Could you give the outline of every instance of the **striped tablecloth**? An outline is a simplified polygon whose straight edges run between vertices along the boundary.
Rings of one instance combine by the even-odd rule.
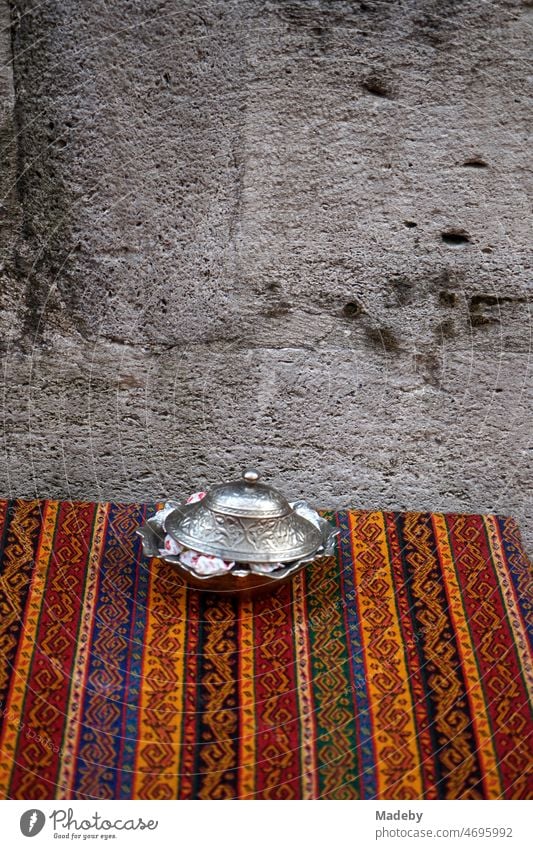
[[[531,654],[526,631],[532,619],[532,575],[514,520],[497,516],[349,511],[323,513],[341,528],[338,557],[310,568],[290,585],[252,602],[187,591],[167,563],[144,560],[135,529],[153,508],[135,504],[105,504],[18,500],[0,503],[1,559],[0,604],[0,794],[5,798],[34,799],[137,798],[142,799],[299,798],[431,799],[532,798]]]

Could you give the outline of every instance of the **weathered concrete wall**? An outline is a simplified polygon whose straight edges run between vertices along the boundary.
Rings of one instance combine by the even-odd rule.
[[[325,504],[513,513],[533,539],[530,438],[531,260],[527,211],[528,45],[533,9],[519,0],[431,0],[347,2],[265,0],[123,0],[113,4],[100,0],[17,0],[13,4],[14,91],[7,64],[2,73],[2,264],[5,459],[0,468],[2,493],[133,500],[161,497],[238,473],[242,466],[253,462],[276,484]],[[12,49],[3,28],[4,56]]]

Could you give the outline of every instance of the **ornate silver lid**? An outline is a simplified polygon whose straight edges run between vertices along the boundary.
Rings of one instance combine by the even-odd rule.
[[[164,519],[164,530],[183,546],[230,561],[245,563],[261,563],[288,562],[313,555],[323,543],[323,534],[318,527],[298,513],[280,492],[271,487],[259,482],[259,473],[253,470],[246,470],[241,479],[213,487],[202,500],[195,503],[176,506]]]

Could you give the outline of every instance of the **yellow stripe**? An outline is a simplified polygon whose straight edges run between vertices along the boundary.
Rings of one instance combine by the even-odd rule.
[[[11,674],[11,664],[9,658],[12,651],[16,651],[19,635],[17,625],[23,619],[30,572],[34,565],[34,547],[32,543],[34,536],[39,536],[42,522],[42,516],[38,501],[18,501],[10,526],[9,537],[3,553],[2,571],[0,575],[0,583],[3,596],[0,626],[0,690],[8,692]],[[7,513],[8,502],[2,500],[2,512]]]
[[[104,540],[108,505],[102,503],[97,506],[94,523],[93,535],[88,554],[86,587],[82,601],[80,627],[73,666],[71,690],[66,715],[66,726],[63,741],[59,774],[55,799],[67,799],[71,798],[75,773],[76,755],[81,725],[81,714],[86,673],[89,656],[91,629],[96,601],[96,588]]]
[[[301,775],[302,799],[314,799],[318,796],[316,755],[315,742],[315,726],[313,714],[313,702],[311,684],[311,676],[307,629],[308,625],[305,613],[305,595],[303,583],[303,573],[299,572],[293,579],[293,616],[295,637],[296,669],[298,685],[298,698],[300,711],[301,757]]]
[[[133,798],[147,799],[174,799],[178,798],[183,716],[186,627],[186,587],[177,585],[175,569],[172,565],[155,558],[149,564],[150,575],[146,616],[145,647],[142,671],[142,687],[133,793]]]
[[[472,708],[471,713],[479,748],[478,753],[487,790],[487,798],[498,798],[502,792],[496,753],[494,748],[485,697],[482,686],[474,648],[469,627],[467,614],[463,604],[462,597],[452,551],[451,550],[445,518],[442,514],[433,514],[433,521],[438,544],[438,550],[446,585],[448,589],[450,615],[453,623],[466,680],[466,688],[471,700]]]
[[[60,505],[58,501],[48,501],[45,505],[40,543],[36,555],[34,570],[29,591],[25,620],[19,646],[19,651],[14,666],[13,679],[4,715],[2,735],[0,739],[0,796],[5,797],[8,793],[13,767],[18,737],[23,731],[21,724],[22,712],[29,679],[32,658],[35,647],[38,625],[46,579],[52,556],[54,534]]]
[[[357,514],[348,513],[354,553],[355,582],[360,609],[363,652],[366,657],[368,677],[368,693],[376,754],[378,798],[423,798],[423,784],[412,697],[408,683],[409,675],[406,665],[402,638],[395,600],[395,593],[383,513],[378,511],[361,515],[364,529],[369,528],[369,535],[363,534],[356,528]],[[386,620],[391,623],[383,632],[381,623]]]
[[[483,516],[493,561],[504,601],[507,610],[516,648],[525,680],[530,694],[533,694],[533,668],[531,662],[531,658],[528,648],[528,641],[516,599],[511,585],[510,578],[506,565],[506,559],[501,544],[496,518],[492,515]]]
[[[255,716],[255,687],[253,605],[250,600],[244,600],[240,602],[239,633],[239,668],[240,690],[240,758],[239,781],[239,798],[253,798],[256,787],[255,774],[256,746],[255,735],[256,731]]]

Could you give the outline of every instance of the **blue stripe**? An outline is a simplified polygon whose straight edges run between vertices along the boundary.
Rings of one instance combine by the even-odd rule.
[[[121,744],[123,704],[127,700],[136,711],[135,690],[132,698],[126,691],[126,684],[132,620],[136,609],[134,602],[135,579],[141,552],[141,542],[134,529],[143,522],[144,510],[140,505],[110,504],[107,531],[105,536],[94,617],[95,621],[90,650],[88,674],[83,709],[79,750],[74,785],[74,795],[84,795],[83,776],[98,768],[98,798],[116,798],[120,781],[118,769]],[[127,612],[119,621],[114,613],[114,600],[118,597],[127,602]],[[127,757],[131,760],[131,741],[126,740]],[[139,689],[139,671],[137,667],[136,685]],[[106,700],[106,685],[110,695]],[[107,750],[112,748],[112,758]],[[100,748],[103,743],[105,751]]]
[[[341,533],[338,539],[338,551],[341,576],[343,587],[343,599],[348,630],[347,634],[350,650],[350,656],[355,689],[355,698],[360,739],[360,760],[362,768],[361,780],[362,796],[367,799],[376,798],[378,792],[376,767],[372,742],[373,734],[363,655],[363,649],[360,638],[361,631],[356,602],[356,592],[351,538],[347,511],[337,511],[336,520]]]
[[[519,578],[522,577],[525,571],[529,571],[530,567],[522,549],[507,537],[504,518],[496,517],[499,527],[508,568],[512,583],[515,589],[521,614],[525,623],[530,645],[533,649],[533,619],[532,615],[533,605],[531,599],[520,592],[519,585]],[[518,563],[522,563],[522,568],[518,567]]]
[[[130,667],[128,691],[125,695],[126,703],[126,712],[125,735],[122,770],[117,798],[129,799],[133,797],[133,785],[135,762],[135,754],[137,741],[140,712],[140,702],[142,686],[142,665],[147,615],[149,575],[149,561],[143,557],[142,544],[140,537],[136,537],[136,542],[134,546],[134,554],[137,567],[137,585],[133,616],[133,629],[130,647]],[[155,505],[149,505],[142,517],[143,523],[146,515],[152,515],[155,511]]]

